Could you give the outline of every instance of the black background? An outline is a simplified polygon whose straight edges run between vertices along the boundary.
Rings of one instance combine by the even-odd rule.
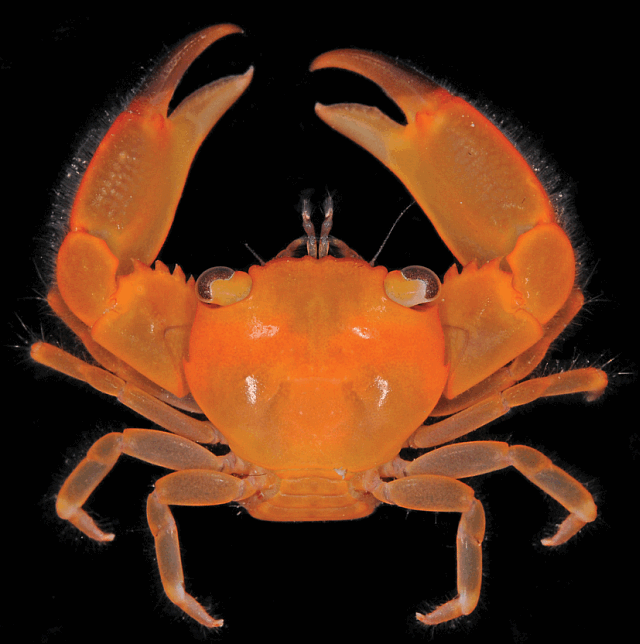
[[[7,31],[1,45],[5,155],[11,168],[3,177],[6,263],[4,267],[7,418],[5,437],[5,556],[18,562],[10,614],[19,622],[26,641],[61,642],[176,639],[242,642],[274,636],[284,642],[315,638],[330,641],[392,637],[394,641],[456,641],[460,638],[491,637],[494,642],[535,642],[567,636],[574,642],[621,619],[622,582],[635,560],[621,564],[615,555],[634,551],[622,511],[632,505],[630,473],[637,450],[637,421],[629,421],[636,359],[631,281],[632,208],[621,168],[626,115],[617,106],[617,50],[602,51],[595,22],[576,30],[571,19],[542,12],[524,19],[486,11],[480,15],[455,9],[418,16],[406,5],[364,16],[322,6],[292,13],[276,7],[260,14],[217,6],[197,13],[154,9],[152,16],[86,15],[26,18]],[[566,513],[513,470],[470,481],[486,508],[485,573],[480,605],[470,617],[429,630],[414,621],[415,610],[430,610],[455,593],[455,537],[458,515],[430,514],[385,507],[362,521],[320,524],[273,524],[256,521],[236,508],[176,509],[189,591],[226,622],[221,631],[211,634],[182,615],[163,595],[144,513],[146,498],[161,470],[125,458],[90,500],[89,509],[117,538],[109,546],[92,543],[56,518],[53,499],[62,481],[95,440],[108,431],[150,424],[91,389],[31,363],[24,348],[33,337],[62,337],[36,297],[46,291],[35,267],[41,262],[35,238],[43,236],[60,176],[90,124],[134,84],[157,57],[188,34],[219,22],[237,22],[247,33],[218,42],[196,62],[178,93],[183,96],[208,81],[256,65],[255,79],[247,93],[223,118],[198,155],[162,259],[195,274],[215,264],[243,269],[253,262],[244,242],[267,260],[300,234],[299,197],[311,188],[316,205],[331,191],[337,204],[334,233],[367,258],[373,256],[399,212],[412,201],[401,184],[374,159],[320,122],[313,112],[314,102],[356,101],[394,108],[370,83],[341,71],[308,72],[308,64],[319,53],[338,47],[367,48],[401,58],[483,105],[490,104],[524,128],[555,165],[574,194],[592,301],[552,358],[606,366],[613,383],[603,398],[587,406],[579,396],[543,401],[516,411],[475,435],[538,447],[591,489],[600,508],[600,518],[569,544],[550,553],[538,543]],[[442,274],[449,264],[422,213],[414,206],[398,226],[378,262],[392,268],[424,263]]]

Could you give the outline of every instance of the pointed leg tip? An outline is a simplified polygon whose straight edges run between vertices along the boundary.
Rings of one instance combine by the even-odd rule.
[[[566,543],[567,539],[561,538],[556,534],[551,537],[542,539],[540,543],[546,547],[556,547],[562,545]]]
[[[106,543],[112,542],[115,538],[115,533],[106,533],[102,531],[96,526],[94,530],[82,530],[83,533],[90,538],[95,541]]]
[[[416,615],[416,619],[423,624],[427,626],[434,626],[447,620],[445,620],[432,617],[432,614],[423,614],[418,612]]]
[[[428,614],[416,613],[417,620],[427,625],[435,625],[455,619],[469,612],[462,610],[462,605],[459,597],[439,606]]]
[[[223,627],[224,623],[224,619],[218,619],[211,617],[198,603],[198,610],[194,611],[185,611],[191,617],[207,628],[211,629]]]
[[[116,534],[103,532],[97,525],[93,519],[83,510],[65,503],[65,499],[58,498],[56,509],[60,518],[69,522],[85,535],[95,541],[102,542],[109,542],[114,540]]]
[[[559,546],[567,542],[574,536],[589,522],[595,519],[597,512],[595,504],[591,504],[593,507],[591,512],[583,518],[570,514],[560,525],[555,534],[550,537],[541,540],[542,545],[549,547]]]

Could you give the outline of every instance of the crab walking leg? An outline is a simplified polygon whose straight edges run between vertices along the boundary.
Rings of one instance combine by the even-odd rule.
[[[408,464],[405,470],[408,476],[429,474],[450,477],[456,479],[479,475],[513,466],[528,479],[566,508],[570,514],[560,526],[555,535],[541,541],[546,546],[557,546],[566,542],[585,525],[597,517],[597,508],[590,493],[575,479],[552,463],[550,459],[534,449],[526,446],[518,445],[511,446],[504,442],[478,441],[442,447],[422,456]]]
[[[89,364],[48,343],[38,342],[31,346],[31,357],[38,362],[72,377],[87,383],[99,391],[115,397],[123,404],[166,429],[187,439],[201,443],[213,444],[225,441],[209,421],[203,421],[192,418],[156,398],[151,394],[107,371]]]
[[[435,512],[462,512],[456,539],[457,551],[457,582],[458,596],[427,614],[416,613],[417,619],[427,624],[436,624],[469,614],[475,609],[479,598],[482,576],[482,553],[481,546],[485,530],[485,519],[483,507],[475,497],[473,489],[457,480],[443,476],[417,475],[381,484],[372,491],[375,497],[384,502],[411,509]]]
[[[65,481],[57,497],[56,508],[58,515],[63,519],[67,520],[92,539],[99,541],[111,541],[115,536],[99,529],[93,520],[82,508],[88,498],[114,466],[121,454],[126,454],[147,462],[173,470],[198,469],[223,470],[227,465],[226,458],[213,455],[203,447],[187,439],[160,431],[130,428],[121,433],[116,432],[105,435],[93,444],[86,456],[76,467]]]
[[[250,483],[226,474],[204,470],[189,470],[170,474],[157,481],[155,491],[148,497],[147,514],[148,522],[155,541],[158,565],[163,586],[169,599],[194,619],[208,628],[218,627],[224,624],[222,620],[213,619],[196,600],[185,591],[184,580],[177,529],[169,505],[188,505],[195,506],[224,504],[246,498],[254,493],[255,489]]]
[[[446,419],[431,425],[422,425],[407,442],[409,447],[420,448],[433,447],[450,441],[467,434],[506,414],[511,408],[529,403],[539,398],[581,392],[586,392],[590,398],[594,398],[601,394],[607,384],[607,376],[603,371],[593,368],[585,368],[555,374],[522,382],[502,392],[497,393]]]
[[[158,564],[162,583],[166,594],[169,599],[191,617],[208,628],[221,627],[224,620],[212,618],[202,606],[190,595],[186,593],[176,524],[168,506],[159,502],[154,491],[148,498],[147,509],[148,522],[155,541]]]

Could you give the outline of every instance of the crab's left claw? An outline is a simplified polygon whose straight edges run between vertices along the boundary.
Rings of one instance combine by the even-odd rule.
[[[575,279],[575,259],[571,242],[556,221],[555,211],[537,176],[508,139],[480,112],[430,79],[383,56],[360,50],[337,50],[323,54],[312,63],[311,70],[336,67],[359,73],[377,83],[402,109],[408,122],[404,127],[372,107],[354,104],[316,105],[316,112],[325,122],[372,153],[401,180],[430,219],[443,240],[463,266],[472,265],[456,279],[449,273],[443,286],[442,322],[447,332],[447,346],[452,368],[445,395],[450,398],[478,383],[540,339],[544,326],[568,299]]]

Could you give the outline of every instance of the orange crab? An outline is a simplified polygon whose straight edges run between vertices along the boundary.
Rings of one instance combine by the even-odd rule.
[[[597,368],[578,369],[526,380],[582,305],[583,296],[575,284],[575,253],[538,178],[507,139],[478,111],[425,77],[378,55],[356,50],[331,51],[314,60],[312,70],[340,66],[374,80],[404,111],[408,125],[401,126],[374,109],[358,105],[316,106],[322,120],[372,153],[403,181],[463,268],[452,267],[441,282],[430,269],[414,266],[395,272],[370,265],[342,242],[329,236],[332,214],[330,203],[319,235],[304,210],[305,235],[271,261],[243,272],[220,267],[206,271],[195,281],[155,260],[170,228],[193,156],[212,127],[250,85],[252,71],[215,82],[190,95],[167,117],[168,104],[183,73],[203,50],[223,36],[242,31],[234,25],[218,25],[194,34],[177,47],[111,127],[96,152],[78,190],[56,263],[56,283],[47,296],[52,309],[79,337],[100,366],[88,364],[42,341],[32,346],[33,359],[96,387],[169,431],[130,429],[101,437],[67,479],[57,498],[57,513],[98,542],[111,540],[82,508],[86,500],[123,453],[175,471],[157,481],[146,511],[167,597],[207,628],[221,626],[185,589],[177,533],[170,506],[238,503],[256,518],[272,521],[346,520],[368,516],[381,502],[419,510],[462,513],[457,537],[458,595],[418,620],[433,625],[473,612],[480,594],[484,512],[472,489],[458,479],[513,466],[565,507],[570,514],[545,546],[561,545],[597,516],[590,492],[541,453],[529,447],[488,441],[449,443],[521,405],[542,397],[584,391],[591,400],[605,390],[608,377]],[[435,448],[410,462],[397,456],[406,447]],[[217,457],[204,446],[224,442],[231,452]],[[184,412],[204,413],[206,421]],[[427,418],[447,417],[424,425]]]

